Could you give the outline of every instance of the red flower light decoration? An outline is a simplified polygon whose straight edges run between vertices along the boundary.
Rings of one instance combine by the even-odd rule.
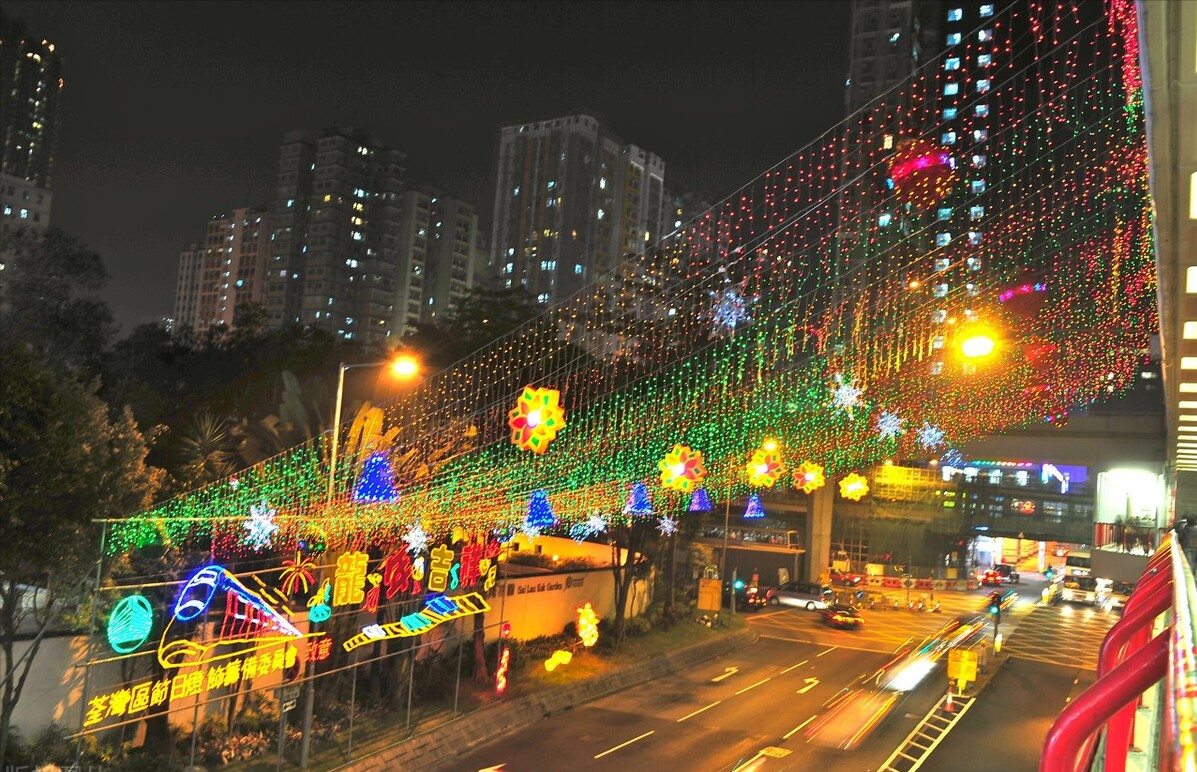
[[[805,460],[795,469],[793,477],[794,485],[806,493],[810,493],[822,487],[826,481],[824,467]]]
[[[508,423],[512,430],[511,442],[524,450],[530,450],[537,454],[543,454],[556,435],[566,424],[564,411],[558,404],[560,396],[559,390],[526,386],[514,409],[510,411]]]
[[[955,181],[956,173],[954,159],[943,149],[927,141],[916,139],[906,139],[899,142],[895,153],[888,161],[889,178],[899,201],[923,210],[946,197]]]
[[[746,469],[751,486],[771,488],[781,476],[784,466],[779,454],[775,451],[770,451],[762,448],[755,451]]]
[[[700,486],[707,473],[703,465],[703,457],[700,451],[693,450],[687,446],[677,444],[658,464],[661,474],[661,481],[664,488],[687,492],[691,492]]]

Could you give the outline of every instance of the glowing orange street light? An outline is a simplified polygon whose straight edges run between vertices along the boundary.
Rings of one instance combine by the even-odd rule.
[[[416,358],[410,355],[404,354],[399,356],[391,362],[391,368],[394,374],[402,378],[409,378],[418,374],[420,369],[420,363]]]

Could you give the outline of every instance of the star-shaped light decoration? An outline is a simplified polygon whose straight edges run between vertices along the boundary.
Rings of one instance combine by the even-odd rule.
[[[964,462],[962,453],[960,450],[951,448],[944,453],[940,460],[941,464],[948,466],[961,466]]]
[[[428,538],[421,525],[417,523],[411,526],[400,538],[408,545],[407,550],[412,553],[418,555],[426,550],[428,542]]]
[[[732,336],[736,330],[751,321],[749,313],[749,300],[731,284],[718,291],[709,292],[713,302],[710,312],[712,327],[711,337]]]
[[[771,488],[781,476],[784,468],[780,455],[776,450],[768,450],[763,447],[755,451],[746,468],[750,484],[756,487],[762,487]]]
[[[592,514],[585,522],[573,524],[569,530],[570,535],[576,542],[580,543],[589,537],[597,534],[606,531],[607,525],[604,517],[598,514]]]
[[[258,505],[251,505],[250,509],[251,517],[244,525],[248,532],[246,540],[255,550],[260,550],[268,545],[273,535],[280,528],[274,521],[276,510],[269,508],[268,502],[264,500]]]
[[[694,450],[687,446],[676,444],[658,464],[661,474],[661,482],[663,487],[688,493],[700,486],[707,473],[703,465],[703,456],[701,452]]]
[[[841,372],[833,375],[836,384],[832,389],[832,403],[834,407],[845,410],[850,420],[854,420],[853,408],[861,404],[860,397],[863,391],[857,385],[856,377],[846,382]]]
[[[884,411],[878,417],[876,429],[881,439],[886,440],[895,439],[904,432],[902,427],[903,419],[899,418],[897,414],[892,412]]]
[[[523,450],[530,450],[537,454],[543,454],[556,435],[566,424],[564,410],[559,406],[560,392],[554,389],[525,386],[522,394],[518,400],[514,409],[509,412],[509,425],[512,431],[511,442]]]
[[[939,445],[943,444],[944,432],[936,426],[926,421],[917,433],[920,444],[929,449],[933,449]]]
[[[839,485],[840,494],[843,498],[855,501],[859,501],[869,490],[867,479],[854,472],[840,480]]]
[[[675,534],[679,528],[676,519],[669,516],[662,516],[656,527],[662,536],[669,536]]]
[[[824,486],[826,481],[824,467],[805,460],[794,470],[793,479],[794,485],[806,493],[810,493]]]

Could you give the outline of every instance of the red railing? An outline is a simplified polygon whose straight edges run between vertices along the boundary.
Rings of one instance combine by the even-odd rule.
[[[1159,752],[1160,768],[1181,772],[1197,772],[1197,752],[1194,747],[1194,698],[1197,694],[1197,652],[1194,648],[1194,611],[1197,607],[1191,568],[1171,533],[1153,556],[1126,606],[1121,620],[1109,631],[1100,648],[1097,681],[1061,713],[1049,732],[1041,755],[1040,772],[1080,772],[1091,769],[1101,726],[1106,725],[1104,762],[1101,772],[1124,772],[1133,734],[1136,707],[1143,692],[1167,677],[1162,711],[1157,714],[1164,724]],[[1152,629],[1161,614],[1171,611],[1171,625],[1152,638]]]

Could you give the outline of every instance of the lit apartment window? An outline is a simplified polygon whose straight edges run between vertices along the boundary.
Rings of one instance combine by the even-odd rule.
[[[892,221],[892,214],[887,212],[881,214],[878,219],[878,227],[886,227],[890,225]]]
[[[963,17],[963,8],[954,8],[949,10],[947,16],[947,21],[952,22],[961,21]]]
[[[937,210],[937,219],[941,221],[951,220],[952,210],[950,207],[942,207]]]
[[[977,61],[978,66],[983,67],[987,67],[991,66],[992,62],[992,55],[988,54],[982,54],[978,56]]]
[[[937,298],[942,298],[947,296],[949,287],[948,283],[942,283],[935,285],[933,295]]]
[[[990,29],[983,29],[978,31],[978,40],[981,42],[987,42],[992,41],[993,37],[993,31]]]
[[[959,57],[950,57],[945,60],[944,67],[945,71],[952,71],[959,70],[961,61]]]
[[[991,17],[994,13],[994,4],[983,4],[980,6],[979,13],[980,17],[983,18]]]
[[[948,96],[955,95],[959,94],[959,84],[954,82],[949,82],[944,85],[944,89],[943,93]]]
[[[947,246],[951,241],[951,232],[941,232],[936,234],[935,241],[936,246],[940,247]]]
[[[941,137],[941,144],[946,145],[954,145],[957,139],[957,135],[955,131],[950,131],[948,132],[944,132]]]
[[[947,270],[950,266],[950,260],[947,258],[936,258],[934,263],[934,267],[935,271],[940,272]]]
[[[943,110],[943,120],[952,120],[956,118],[957,114],[957,108],[953,107],[948,107]]]
[[[947,35],[946,42],[947,46],[951,46],[960,44],[962,38],[961,33],[955,32]]]
[[[969,245],[974,246],[980,245],[982,241],[982,232],[978,231],[969,231],[968,236],[968,241]]]
[[[970,220],[976,221],[984,218],[985,210],[983,206],[971,206],[969,212]]]
[[[979,142],[987,140],[987,129],[973,129],[973,138],[975,142]]]
[[[980,194],[984,192],[986,188],[985,180],[973,180],[970,184],[970,191],[974,194]]]
[[[984,154],[974,154],[971,159],[972,165],[976,168],[985,168],[987,161],[987,156]]]
[[[976,84],[976,89],[977,93],[985,93],[989,91],[991,83],[990,79],[986,78],[987,79],[979,79]]]
[[[540,293],[537,298],[539,303],[546,303],[549,301],[550,297],[549,293]]]
[[[987,104],[977,104],[974,108],[974,112],[976,117],[987,117],[989,114],[989,109]]]
[[[582,275],[584,270],[582,264],[575,264],[574,271],[575,275]]]

